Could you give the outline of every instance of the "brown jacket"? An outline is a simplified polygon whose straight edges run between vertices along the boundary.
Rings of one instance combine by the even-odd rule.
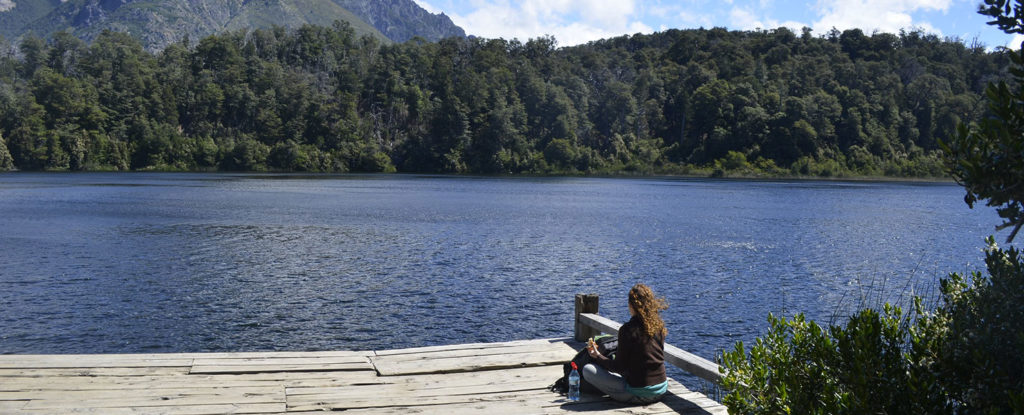
[[[645,334],[639,317],[634,316],[620,328],[618,336],[618,348],[614,359],[608,359],[603,356],[596,359],[598,364],[608,370],[622,375],[629,386],[637,388],[659,384],[667,380],[664,362],[664,337],[660,334],[650,337]]]

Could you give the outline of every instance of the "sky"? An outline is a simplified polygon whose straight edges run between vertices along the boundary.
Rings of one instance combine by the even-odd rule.
[[[976,40],[990,49],[1000,46],[1018,49],[1024,37],[1008,35],[985,23],[987,18],[976,13],[981,0],[648,0],[415,0],[420,6],[434,13],[443,12],[470,35],[488,38],[518,39],[524,41],[546,35],[555,36],[559,46],[571,46],[595,40],[635,33],[651,33],[668,29],[684,29],[722,27],[732,30],[774,29],[785,26],[799,34],[803,27],[810,27],[817,36],[825,34],[833,28],[840,30],[859,28],[869,35],[877,31],[898,34],[901,29],[912,30],[918,29],[947,38],[958,38],[970,45]]]

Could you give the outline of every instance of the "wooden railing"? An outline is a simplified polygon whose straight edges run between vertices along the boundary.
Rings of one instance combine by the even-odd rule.
[[[581,342],[600,333],[605,333],[617,335],[622,324],[596,314],[598,310],[598,296],[593,294],[578,294],[576,298],[575,339]],[[719,365],[713,362],[669,344],[665,343],[665,361],[679,368],[700,378],[711,382],[720,385],[723,376],[719,370]]]

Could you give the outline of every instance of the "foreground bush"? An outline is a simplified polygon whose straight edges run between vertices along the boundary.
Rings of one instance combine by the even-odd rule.
[[[988,275],[977,272],[967,276],[952,274],[941,282],[940,303],[932,310],[926,309],[917,297],[914,312],[904,315],[900,308],[886,304],[881,311],[866,308],[850,318],[844,327],[837,325],[824,328],[800,315],[788,319],[769,316],[770,330],[747,351],[740,342],[733,351],[723,353],[722,362],[726,375],[723,385],[729,392],[724,401],[732,414],[903,414],[916,413],[985,414],[1024,413],[1024,266],[1017,248],[999,249],[990,237],[986,260]]]

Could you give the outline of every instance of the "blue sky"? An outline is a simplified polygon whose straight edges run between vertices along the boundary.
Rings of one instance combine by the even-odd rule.
[[[840,30],[859,28],[868,34],[876,31],[898,33],[900,29],[920,29],[945,37],[961,38],[969,45],[975,38],[988,47],[1007,46],[1017,49],[1024,38],[1007,35],[985,24],[985,17],[975,13],[980,0],[727,0],[711,1],[689,0],[520,0],[414,0],[429,11],[445,13],[469,34],[489,38],[516,38],[524,40],[545,35],[554,35],[561,47],[624,34],[650,33],[671,28],[725,27],[731,30],[771,29],[786,26],[798,33],[802,27],[811,27],[817,36],[826,33],[833,27]]]

